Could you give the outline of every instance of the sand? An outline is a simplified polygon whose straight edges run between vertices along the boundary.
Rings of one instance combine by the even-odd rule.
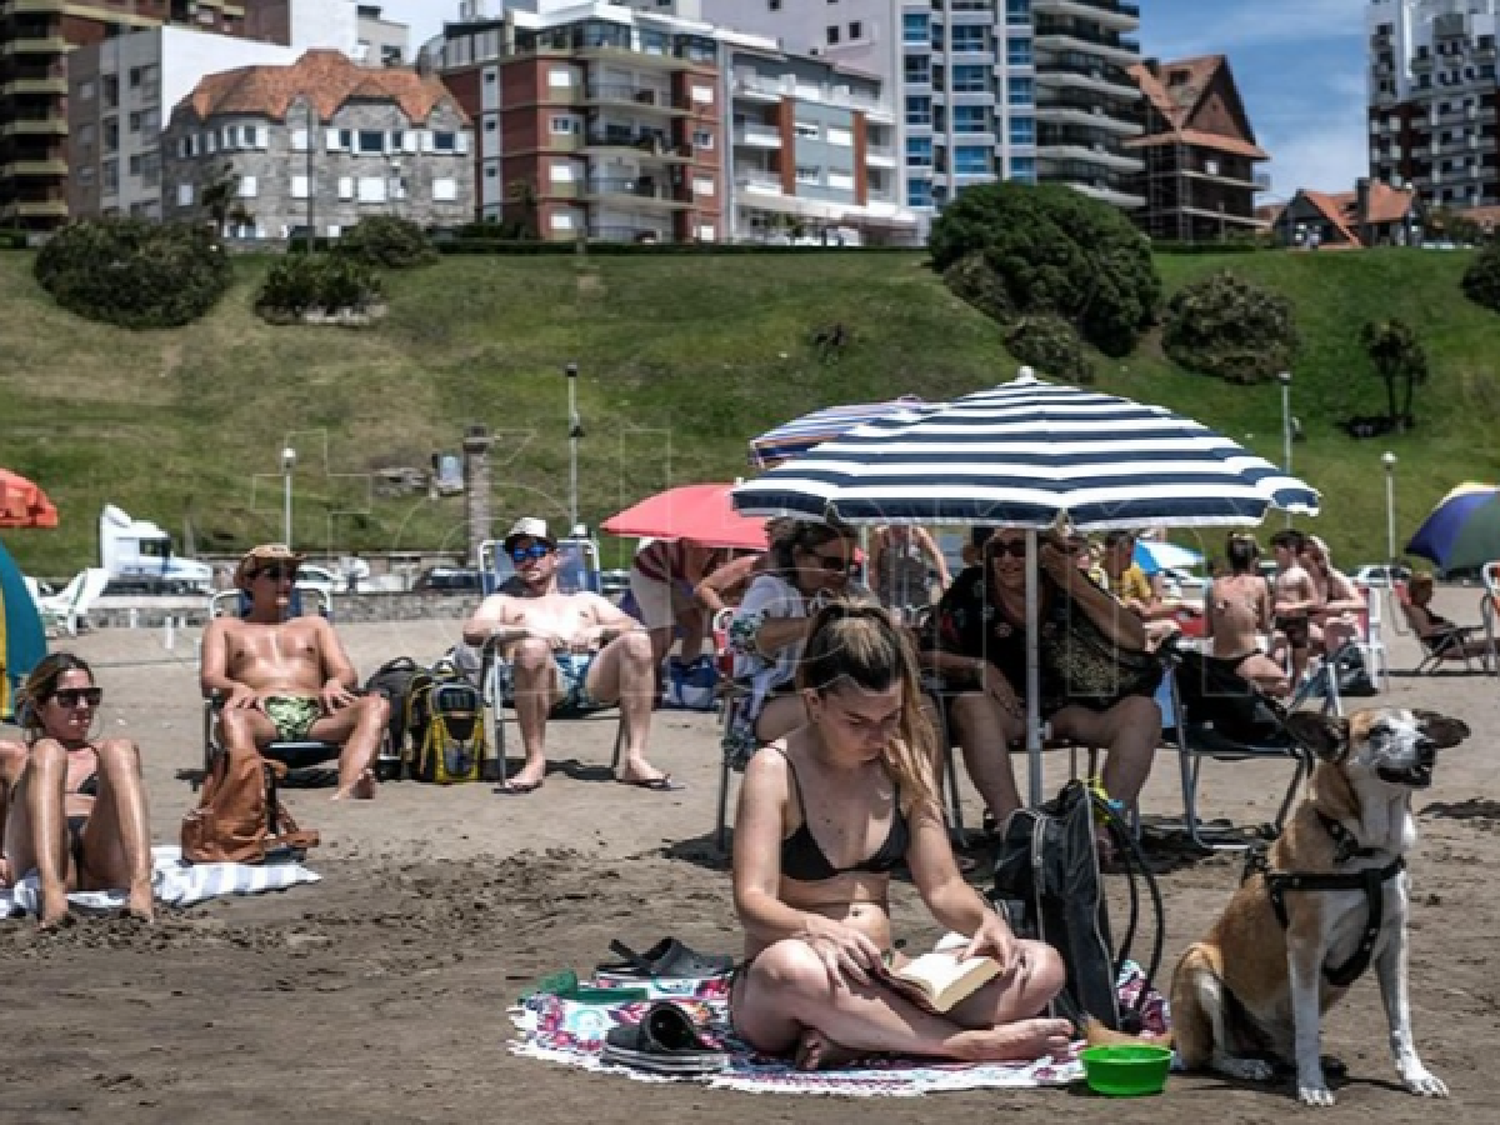
[[[443,790],[406,783],[386,785],[375,802],[330,805],[319,790],[288,793],[294,814],[324,837],[310,861],[324,882],[261,898],[214,902],[166,915],[153,927],[89,920],[58,935],[38,935],[29,922],[0,923],[0,1121],[468,1121],[693,1120],[761,1125],[765,1120],[903,1122],[995,1114],[1065,1114],[1081,1122],[1267,1122],[1303,1112],[1282,1089],[1235,1087],[1210,1077],[1176,1077],[1164,1097],[1119,1103],[1062,1091],[980,1092],[921,1099],[848,1100],[746,1095],[636,1083],[509,1056],[507,1004],[542,973],[602,961],[613,936],[643,948],[669,933],[704,951],[735,952],[739,945],[724,866],[711,846],[718,764],[714,718],[663,712],[656,721],[652,760],[689,784],[685,791],[660,795],[613,784],[607,770],[616,724],[605,717],[553,727],[554,772],[536,795],[500,798],[480,784]],[[1440,1106],[1408,1096],[1394,1080],[1374,976],[1362,980],[1326,1023],[1325,1049],[1347,1061],[1352,1079],[1320,1121],[1490,1123],[1500,1102],[1500,1068],[1493,1063],[1500,1013],[1493,947],[1500,911],[1491,864],[1500,858],[1500,763],[1495,738],[1500,682],[1484,676],[1393,677],[1387,699],[1462,716],[1476,736],[1442,758],[1433,788],[1417,797],[1423,841],[1414,863],[1412,999],[1418,1041],[1429,1066],[1449,1083],[1453,1098]],[[178,775],[201,762],[201,720],[191,631],[166,648],[163,633],[119,631],[92,633],[66,645],[95,662],[107,692],[106,727],[143,743],[156,841],[171,842],[194,795]],[[1174,849],[1161,855],[1167,907],[1167,966],[1222,908],[1239,876],[1237,858],[1193,856]],[[1265,820],[1285,782],[1283,766],[1209,765],[1203,799],[1210,814]],[[403,652],[430,661],[455,637],[457,622],[350,626],[340,630],[363,672]],[[1164,751],[1143,800],[1147,814],[1179,811],[1178,763]],[[898,928],[916,943],[935,933],[907,883],[892,895]],[[1472,590],[1442,591],[1438,608],[1459,621],[1477,619]],[[1414,641],[1387,635],[1395,669],[1416,664]],[[1048,789],[1066,780],[1066,754],[1048,759]]]

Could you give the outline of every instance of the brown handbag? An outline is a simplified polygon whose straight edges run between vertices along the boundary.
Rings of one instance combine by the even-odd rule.
[[[192,863],[229,863],[256,864],[286,859],[300,859],[307,849],[320,843],[317,831],[301,830],[278,798],[277,781],[287,773],[284,764],[264,759],[259,754],[226,749],[218,755],[205,779],[199,806],[184,815],[181,832],[182,859]]]

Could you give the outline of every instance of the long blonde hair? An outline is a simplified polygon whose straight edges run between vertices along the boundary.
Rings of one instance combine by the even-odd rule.
[[[839,599],[827,605],[814,617],[798,670],[797,687],[824,696],[848,683],[870,692],[882,692],[900,684],[902,709],[898,732],[882,751],[882,764],[900,790],[903,812],[928,811],[940,816],[940,803],[931,771],[937,737],[922,707],[923,697],[917,672],[918,664],[912,644],[887,610],[875,603]]]

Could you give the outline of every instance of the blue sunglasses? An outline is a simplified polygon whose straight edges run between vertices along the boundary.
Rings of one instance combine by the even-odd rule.
[[[518,563],[531,559],[542,559],[550,553],[551,548],[543,544],[534,544],[529,547],[520,547],[512,548],[509,553],[513,561]]]

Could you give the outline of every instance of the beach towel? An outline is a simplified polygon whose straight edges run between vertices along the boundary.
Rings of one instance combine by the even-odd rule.
[[[283,889],[301,883],[317,882],[321,877],[300,864],[243,865],[239,864],[189,864],[182,861],[180,847],[160,846],[152,849],[155,900],[166,905],[186,906],[224,895],[248,895]],[[34,872],[12,888],[0,888],[0,917],[17,917],[36,913],[39,896],[39,882]],[[125,908],[127,897],[125,890],[75,892],[68,897],[72,908],[84,913],[111,913]]]
[[[509,1044],[512,1053],[588,1070],[622,1075],[640,1081],[695,1081],[714,1088],[754,1093],[787,1093],[855,1097],[912,1097],[941,1092],[990,1088],[1031,1088],[1064,1086],[1083,1077],[1078,1060],[979,1064],[936,1062],[932,1060],[882,1058],[833,1071],[799,1072],[787,1060],[760,1056],[733,1036],[728,1022],[728,977],[704,981],[652,981],[647,1000],[614,1006],[587,1004],[540,993],[526,998],[510,1013],[520,1036]],[[672,999],[692,1016],[711,1044],[730,1053],[729,1068],[708,1076],[670,1077],[604,1062],[601,1053],[604,1039],[611,1027],[639,1022],[653,1000]],[[1161,1035],[1168,1026],[1167,1004],[1154,990],[1143,1007],[1147,1035]],[[1145,978],[1137,964],[1125,962],[1119,981],[1122,1004],[1134,1004]]]

